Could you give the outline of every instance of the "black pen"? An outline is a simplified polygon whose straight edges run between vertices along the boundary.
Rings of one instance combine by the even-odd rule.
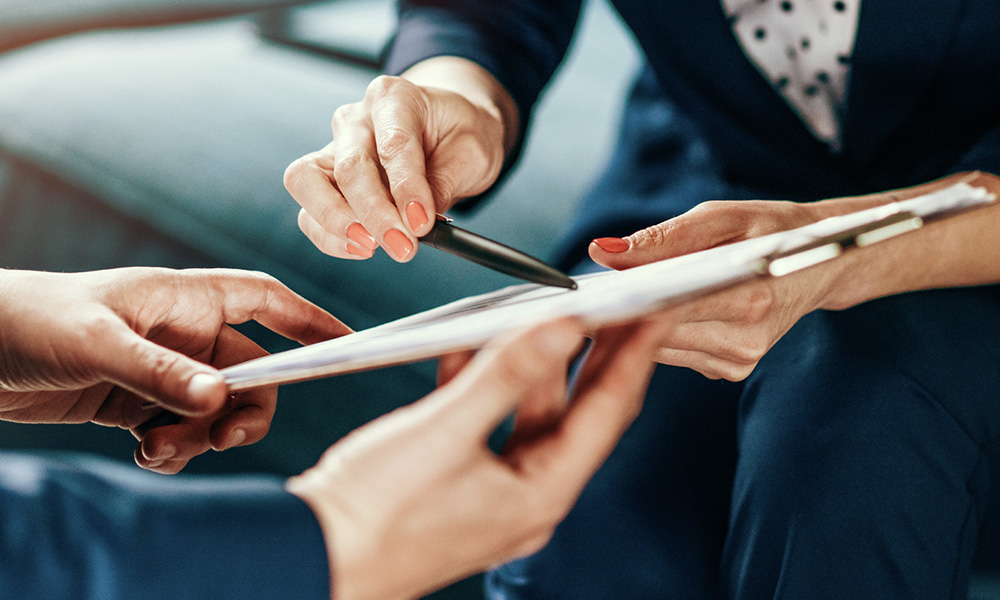
[[[455,226],[447,216],[438,215],[435,223],[430,232],[419,239],[421,243],[455,255],[499,272],[535,283],[571,289],[576,289],[577,285],[575,281],[558,270],[535,258],[518,250]]]

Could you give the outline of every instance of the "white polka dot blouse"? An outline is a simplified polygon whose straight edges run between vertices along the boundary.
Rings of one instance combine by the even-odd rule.
[[[721,0],[734,32],[746,55],[795,111],[815,136],[830,145],[833,150],[839,149],[841,121],[847,80],[857,30],[860,0]]]

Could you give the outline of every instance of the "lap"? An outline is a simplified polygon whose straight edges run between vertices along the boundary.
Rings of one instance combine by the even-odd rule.
[[[714,597],[720,580],[726,596],[774,585],[787,562],[809,566],[793,574],[813,586],[829,564],[803,550],[801,564],[796,557],[806,539],[784,537],[791,519],[806,517],[811,534],[837,533],[816,547],[828,550],[833,545],[846,556],[860,544],[912,547],[923,540],[938,549],[921,558],[943,564],[930,577],[942,577],[943,569],[966,570],[989,472],[980,455],[1000,429],[993,405],[1000,383],[1000,296],[996,288],[919,293],[881,300],[841,312],[818,312],[806,317],[778,344],[744,384],[710,381],[685,370],[663,367],[655,374],[643,413],[587,489],[550,544],[537,555],[506,566],[489,576],[492,595],[505,598]],[[756,582],[741,578],[750,563],[767,555],[760,572],[768,577]],[[845,572],[828,576],[846,585],[861,574]],[[910,554],[902,568],[917,572],[919,556]]]
[[[1000,305],[995,288],[925,292],[881,300],[839,313],[820,312],[807,316],[776,346],[746,383],[739,414],[739,455],[734,482],[729,536],[723,558],[726,593],[734,597],[797,597],[821,586],[829,597],[963,597],[980,522],[986,506],[991,476],[987,451],[1000,430],[1000,421],[994,407],[1000,383]]]

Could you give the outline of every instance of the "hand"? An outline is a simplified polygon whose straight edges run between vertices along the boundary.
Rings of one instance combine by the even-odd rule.
[[[710,378],[737,381],[747,377],[770,348],[805,314],[819,307],[837,273],[829,264],[778,278],[760,278],[671,307],[657,316],[660,346],[654,358],[660,363],[691,368]],[[702,204],[685,214],[638,232],[624,239],[604,238],[592,242],[589,249],[591,257],[600,264],[614,269],[624,269],[805,225],[834,212],[829,206],[776,201],[715,201]]]
[[[350,332],[347,326],[263,274],[224,270],[173,271],[164,269],[136,268],[68,274],[0,270],[0,419],[36,423],[95,423],[129,429],[140,442],[134,456],[141,467],[168,473],[180,471],[189,459],[212,448],[219,450],[258,441],[267,431],[275,406],[276,390],[251,391],[230,397],[218,369],[266,354],[261,348],[226,325],[254,320],[285,336],[307,344]]]
[[[1000,280],[996,227],[1000,206],[993,206],[924,226],[918,232],[892,238],[873,247],[855,249],[840,258],[783,277],[758,279],[675,306],[658,316],[662,346],[657,355],[658,362],[692,368],[711,378],[741,380],[748,376],[765,353],[805,314],[816,309],[844,310],[866,301],[900,293],[935,288],[990,284]],[[834,198],[807,204],[777,201],[706,202],[685,214],[623,238],[600,238],[589,246],[591,258],[609,268],[623,269],[801,226],[826,218],[912,198],[963,182],[1000,194],[1000,177],[979,171],[958,173],[912,187],[859,196]]]
[[[647,358],[654,341],[636,328],[611,330],[600,333],[576,382],[573,398],[566,400],[567,365],[579,348],[582,336],[572,322],[563,320],[531,330],[501,346],[482,351],[453,379],[428,397],[362,427],[332,447],[315,468],[289,481],[287,489],[303,498],[317,514],[329,546],[334,594],[337,600],[414,598],[465,576],[541,549],[575,502],[582,489],[638,413],[653,365]],[[499,456],[487,447],[487,437],[506,416],[517,410],[515,430]]]
[[[402,77],[380,76],[370,84],[362,101],[337,108],[332,121],[333,141],[321,150],[302,157],[287,167],[284,185],[301,207],[298,226],[323,253],[340,258],[369,259],[380,245],[397,262],[407,262],[416,254],[416,240],[430,231],[437,213],[446,212],[457,200],[484,192],[499,175],[510,135],[513,102],[485,70],[455,57],[441,57],[423,62]]]

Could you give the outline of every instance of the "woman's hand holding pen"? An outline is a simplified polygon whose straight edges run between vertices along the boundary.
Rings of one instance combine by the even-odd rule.
[[[0,420],[35,423],[96,423],[130,430],[139,441],[134,458],[141,467],[166,473],[179,472],[192,457],[212,449],[221,450],[258,441],[266,434],[275,409],[276,389],[261,389],[230,396],[218,369],[264,355],[265,351],[227,325],[254,320],[278,333],[307,344],[351,332],[344,324],[264,274],[220,269],[177,271],[147,267],[71,274],[0,270]]]
[[[397,262],[407,262],[415,255],[417,238],[430,232],[436,213],[446,212],[457,200],[484,192],[496,179],[517,132],[517,114],[510,97],[488,73],[472,63],[455,57],[439,57],[417,64],[401,77],[381,76],[371,83],[362,101],[337,108],[332,121],[333,141],[321,150],[302,157],[289,166],[285,174],[285,187],[300,205],[299,226],[322,252],[339,258],[366,259],[380,246]]]

